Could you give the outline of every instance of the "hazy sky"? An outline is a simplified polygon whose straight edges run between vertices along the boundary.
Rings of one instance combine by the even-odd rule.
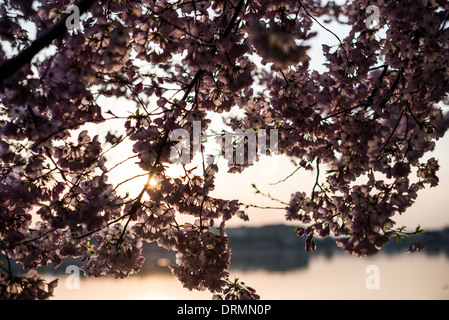
[[[311,193],[315,180],[315,172],[300,170],[293,176],[287,180],[274,186],[270,184],[283,179],[293,172],[295,168],[288,159],[280,157],[278,161],[278,171],[263,176],[262,172],[263,168],[254,166],[239,174],[226,174],[223,167],[217,177],[215,195],[228,199],[239,199],[245,203],[269,206],[280,206],[275,202],[267,199],[263,196],[254,194],[251,184],[255,183],[262,192],[269,193],[274,197],[287,202],[293,192],[300,191]],[[404,225],[413,230],[419,224],[425,229],[437,229],[449,225],[449,135],[437,142],[435,151],[431,154],[426,155],[426,159],[433,156],[440,161],[440,169],[439,174],[440,182],[437,187],[421,190],[415,203],[407,212],[394,218],[397,227]],[[249,213],[250,222],[244,222],[249,226],[255,225],[286,222],[284,218],[285,210],[268,210],[251,208]],[[233,219],[227,225],[241,225],[240,219]],[[324,179],[324,173],[320,176]]]
[[[300,170],[288,180],[275,186],[271,184],[283,179],[293,172],[295,168],[288,158],[278,157],[275,161],[269,158],[247,169],[242,174],[228,174],[224,158],[219,161],[220,170],[216,179],[216,188],[212,195],[230,200],[237,199],[244,203],[255,204],[262,206],[283,206],[280,204],[269,200],[263,196],[254,194],[251,184],[255,183],[261,191],[269,194],[287,203],[292,193],[298,191],[303,191],[309,194],[312,190],[315,180],[315,172]],[[449,161],[449,136],[437,142],[435,152],[426,155],[422,162],[433,156],[440,161],[440,170],[438,175],[440,179],[440,185],[434,188],[428,188],[419,192],[416,202],[405,214],[393,218],[397,222],[396,227],[405,226],[413,230],[418,224],[425,229],[436,229],[442,227],[449,226]],[[250,221],[246,223],[236,217],[228,222],[228,226],[246,225],[251,226],[278,223],[287,223],[284,218],[286,210],[266,210],[250,208],[248,212]],[[333,45],[338,44],[336,37],[318,26],[318,36],[309,41],[312,48],[309,54],[312,58],[311,68],[323,71],[322,44]],[[138,168],[133,169],[127,166],[117,168],[111,180],[115,183],[119,182],[133,174],[142,173]],[[126,184],[120,190],[128,191],[137,195],[146,181],[146,176]],[[343,39],[347,32],[338,24],[334,23],[326,26]],[[123,102],[108,100],[107,108],[114,110],[123,110]],[[214,121],[210,129],[220,131],[221,114]],[[114,153],[118,160],[123,159],[123,153],[118,148],[111,156],[115,158]],[[177,169],[171,169],[172,173],[176,174]],[[325,178],[323,173],[320,178]],[[118,126],[116,130],[122,130]],[[131,159],[130,164],[135,161]],[[100,130],[107,130],[107,127]],[[109,125],[109,129],[114,127]]]
[[[270,193],[273,197],[286,202],[290,199],[290,195],[297,191],[303,191],[310,194],[316,179],[315,171],[300,170],[287,180],[276,185],[272,184],[285,178],[293,172],[296,168],[287,157],[278,156],[274,158],[262,157],[261,161],[239,173],[231,174],[227,172],[227,166],[223,157],[218,160],[219,169],[215,182],[215,189],[211,195],[228,200],[237,199],[246,204],[255,204],[261,206],[271,206],[280,207],[285,206],[260,195],[256,195],[251,185],[256,184],[259,189],[265,193]],[[394,218],[397,222],[396,227],[405,226],[413,230],[418,224],[425,229],[436,229],[449,226],[449,135],[442,139],[437,141],[435,151],[426,155],[423,161],[433,157],[439,160],[440,166],[439,176],[440,182],[438,186],[433,188],[429,187],[418,192],[418,198],[412,207],[405,213]],[[267,224],[288,223],[285,219],[285,210],[262,209],[248,208],[250,222],[244,222],[237,217],[228,222],[227,226],[237,226],[241,225],[254,226]],[[111,182],[115,184],[142,172],[134,163],[134,159],[112,171]],[[123,185],[118,189],[123,192],[127,191],[134,195],[138,194],[146,181],[147,177],[141,177]],[[123,151],[119,148],[113,151],[109,156],[113,164],[123,159],[123,152],[129,152],[130,146],[123,145]],[[178,176],[182,171],[180,166],[173,166],[168,171],[171,176]],[[325,166],[321,166],[320,182],[324,179]],[[411,179],[417,176],[413,174]],[[194,167],[192,163],[189,167]]]
[[[315,181],[315,172],[300,170],[292,177],[286,181],[275,186],[269,185],[284,178],[293,172],[295,168],[288,159],[280,158],[277,172],[267,175],[261,175],[261,170],[253,167],[242,174],[226,176],[222,170],[217,181],[216,194],[228,198],[240,198],[242,202],[263,205],[278,205],[262,196],[254,194],[250,184],[256,183],[260,190],[270,193],[277,198],[288,202],[291,193],[298,191],[311,192]],[[405,226],[413,230],[418,224],[425,229],[437,229],[443,227],[449,227],[449,137],[447,133],[444,138],[437,141],[435,151],[426,155],[421,162],[433,157],[439,160],[440,168],[438,175],[441,181],[437,187],[421,190],[413,206],[405,214],[392,218],[397,222],[396,227]],[[322,43],[330,46],[339,44],[336,37],[315,24],[319,35],[308,42],[311,47],[309,54],[311,58],[311,69],[318,70],[323,70],[323,65]],[[283,210],[270,210],[250,209],[250,225],[255,224],[280,223],[285,222]],[[347,35],[347,29],[336,23],[323,24],[342,39]],[[232,221],[228,225],[241,223],[238,221]]]

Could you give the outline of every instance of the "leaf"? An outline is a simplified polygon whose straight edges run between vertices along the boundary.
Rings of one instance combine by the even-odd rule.
[[[397,234],[396,237],[397,243],[401,244],[399,243],[401,243],[403,238],[405,237],[399,234]]]
[[[415,233],[422,234],[424,230],[422,229],[421,229],[420,225],[418,225],[415,230]]]

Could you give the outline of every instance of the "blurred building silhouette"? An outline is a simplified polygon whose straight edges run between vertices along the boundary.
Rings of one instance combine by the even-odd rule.
[[[305,252],[304,243],[305,237],[298,237],[292,226],[282,225],[272,225],[260,227],[246,227],[230,228],[226,230],[229,237],[230,245],[232,251],[231,270],[261,270],[283,272],[307,267],[311,258],[315,256],[324,256],[330,259],[335,255],[347,255],[341,249],[336,246],[334,238],[328,237],[324,239],[318,237],[315,239],[316,251],[310,252]],[[145,244],[143,250],[145,262],[139,275],[144,275],[148,273],[170,273],[168,266],[175,264],[175,252],[169,251],[159,247],[155,243]],[[449,258],[449,227],[438,231],[427,231],[422,234],[414,236],[414,240],[427,246],[424,250],[415,254],[435,255],[443,253]],[[384,246],[379,255],[405,254],[410,244],[408,239],[404,239],[400,244],[393,238]],[[49,265],[38,269],[41,273],[65,273],[67,266],[72,265],[82,266],[80,259],[69,258],[64,260],[60,267],[55,270],[53,266]],[[14,272],[20,273],[24,272],[20,265],[13,263],[12,268]],[[4,256],[1,261],[5,261]]]

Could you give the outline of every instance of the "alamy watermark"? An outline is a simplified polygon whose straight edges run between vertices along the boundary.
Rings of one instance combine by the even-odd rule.
[[[78,6],[74,5],[66,10],[68,11],[63,12],[69,15],[68,16],[65,22],[66,28],[70,30],[79,29],[80,27],[80,10]]]
[[[366,13],[369,14],[369,15],[365,22],[366,27],[370,29],[379,29],[380,27],[380,11],[378,6],[374,5],[369,5],[366,9]]]
[[[76,289],[80,289],[80,269],[78,266],[74,265],[68,265],[65,271],[66,274],[70,274],[67,278],[65,284],[66,284],[66,288],[70,290]]]
[[[269,136],[266,129],[258,129],[257,132],[252,129],[245,130],[237,129],[232,132],[227,132],[220,136],[224,136],[224,146],[221,147],[222,152],[229,165],[252,165],[257,155],[265,155],[268,151],[273,155],[278,155],[278,129],[269,129]],[[177,163],[187,164],[191,162],[191,151],[194,154],[200,151],[202,139],[201,125],[201,121],[193,121],[192,138],[188,130],[184,129],[176,129],[171,132],[170,141],[180,141],[171,149],[170,156],[170,162]],[[268,165],[264,163],[263,168],[265,173],[272,171],[277,169],[277,162],[276,158],[271,158]],[[203,153],[209,155],[205,161],[210,164],[214,161],[214,157],[207,150]],[[269,138],[269,147],[267,147],[267,138]]]
[[[376,265],[368,265],[365,270],[365,274],[366,273],[370,275],[366,278],[365,284],[366,288],[370,290],[379,290],[380,288],[380,270],[378,266]]]

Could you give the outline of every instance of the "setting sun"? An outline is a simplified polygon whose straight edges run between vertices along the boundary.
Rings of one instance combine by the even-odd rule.
[[[148,184],[148,185],[152,187],[156,187],[158,183],[158,181],[156,179],[152,178],[151,178]]]

